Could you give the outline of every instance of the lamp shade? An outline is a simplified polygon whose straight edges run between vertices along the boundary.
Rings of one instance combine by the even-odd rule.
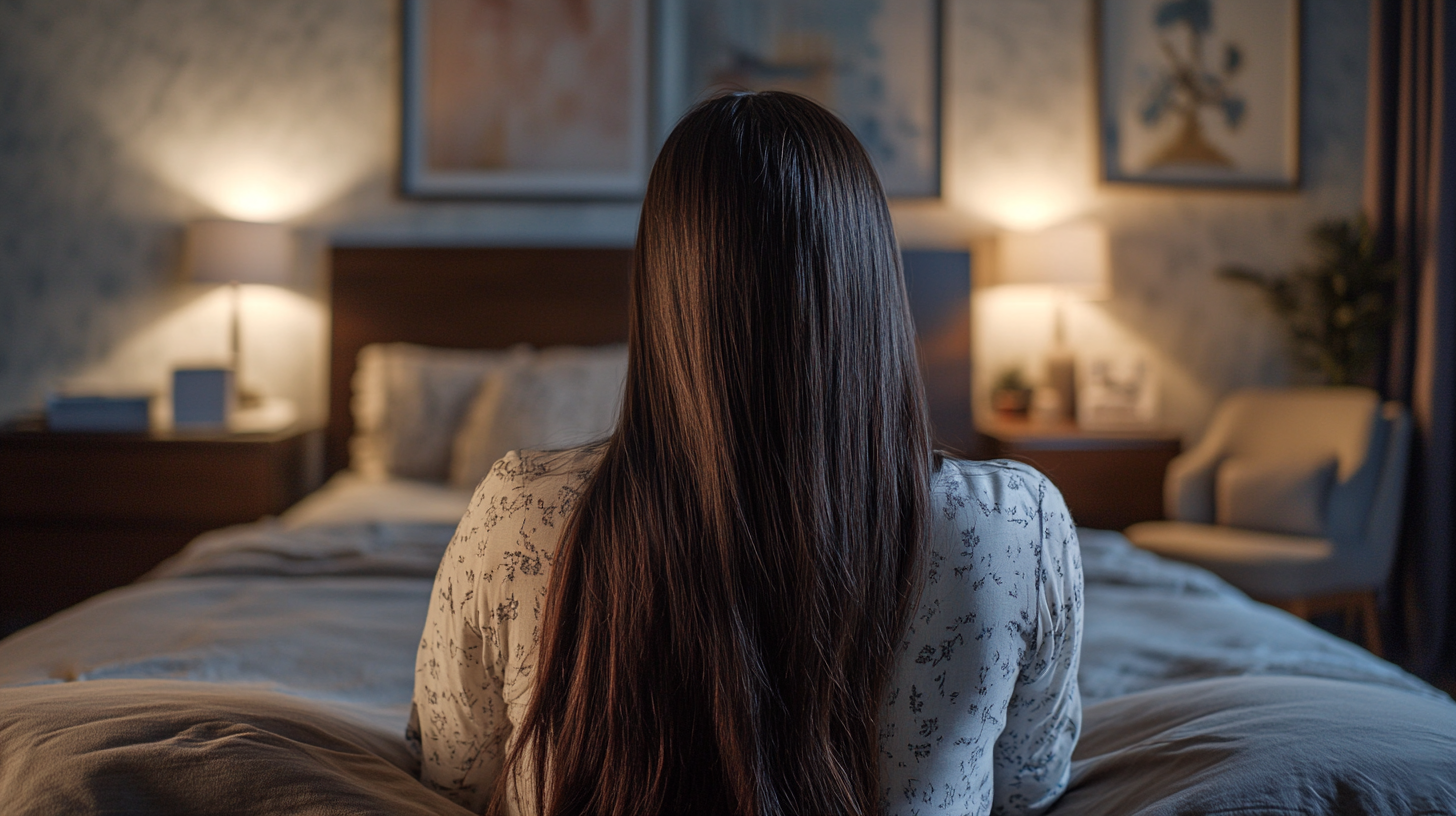
[[[283,285],[289,280],[293,262],[293,241],[291,231],[284,225],[221,220],[205,220],[191,223],[187,229],[186,269],[191,279],[201,282],[239,283]]]
[[[1110,269],[1108,238],[1106,231],[1101,225],[1087,222],[1076,222],[1035,232],[1005,232],[998,237],[998,284],[1051,287],[1064,292],[1089,299],[1100,299],[1108,296]]]

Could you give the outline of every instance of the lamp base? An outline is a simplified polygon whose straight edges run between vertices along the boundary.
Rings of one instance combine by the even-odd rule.
[[[260,397],[258,403],[251,407],[241,407],[233,413],[227,428],[234,433],[270,433],[285,430],[298,422],[298,413],[296,405],[290,399],[278,397]]]
[[[1059,409],[1062,419],[1075,422],[1076,412],[1075,399],[1076,395],[1075,358],[1071,351],[1063,347],[1057,347],[1048,352],[1045,358],[1045,374],[1047,386],[1055,391],[1059,398]]]

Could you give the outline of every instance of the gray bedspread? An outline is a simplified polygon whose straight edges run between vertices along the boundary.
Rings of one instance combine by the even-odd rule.
[[[454,529],[446,524],[362,524],[291,531],[271,521],[208,534],[138,584],[104,594],[0,642],[0,799],[7,812],[453,813],[460,810],[412,781],[415,770],[402,738],[413,682],[413,661],[437,559]],[[1456,703],[1384,661],[1279,611],[1254,603],[1209,574],[1134,550],[1117,534],[1082,530],[1087,618],[1080,678],[1087,710],[1070,791],[1054,809],[1057,814],[1310,813],[1456,813]]]

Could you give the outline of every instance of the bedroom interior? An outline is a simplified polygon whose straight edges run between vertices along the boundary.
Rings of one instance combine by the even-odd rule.
[[[402,736],[423,610],[440,553],[484,467],[520,439],[579,440],[609,415],[621,369],[632,246],[640,203],[618,178],[523,180],[411,175],[409,152],[427,143],[420,34],[430,0],[107,0],[83,4],[0,2],[0,574],[0,770],[0,798],[35,808],[98,809],[141,793],[126,780],[146,778],[156,809],[324,812],[341,802],[385,813],[463,813],[417,784]],[[885,170],[904,261],[939,445],[971,457],[1029,460],[1057,482],[1082,530],[1088,604],[1081,679],[1087,715],[1069,790],[1052,814],[1200,812],[1230,806],[1316,813],[1456,812],[1456,326],[1456,187],[1441,120],[1456,98],[1456,19],[1439,0],[1286,0],[1288,76],[1293,107],[1266,174],[1223,183],[1119,166],[1106,112],[1124,15],[1197,0],[856,0],[853,10],[904,6],[930,22],[929,130],[907,145],[930,144],[930,177]],[[1308,238],[1315,225],[1365,214],[1375,255],[1397,259],[1386,341],[1350,390],[1303,362],[1284,318],[1225,269],[1308,270],[1323,257]],[[733,5],[709,0],[606,0],[652,48],[631,64],[647,148],[687,93],[680,33]],[[1327,433],[1305,406],[1269,433],[1219,419],[1258,394],[1329,396],[1355,406]],[[83,411],[93,397],[143,398],[147,431],[61,432],[49,405]],[[834,44],[822,33],[794,41],[802,59]],[[1224,51],[1223,76],[1238,91],[1237,60]],[[208,791],[180,783],[201,773],[222,780]],[[1307,565],[1349,550],[1339,572]],[[275,791],[258,797],[246,779],[270,779]],[[1214,13],[1260,5],[1210,0]],[[1309,773],[1301,791],[1279,781]]]

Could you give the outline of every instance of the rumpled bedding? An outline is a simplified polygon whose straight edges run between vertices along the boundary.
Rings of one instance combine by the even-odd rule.
[[[295,529],[273,520],[208,533],[133,585],[105,593],[0,642],[0,813],[456,814],[465,811],[417,782],[417,764],[403,740],[413,682],[413,662],[438,561],[454,530],[454,524],[378,523]]]
[[[1134,693],[1197,680],[1239,676],[1282,676],[1315,677],[1383,686],[1443,700],[1450,698],[1394,665],[1373,657],[1369,652],[1278,609],[1254,601],[1213,574],[1194,566],[1171,561],[1132,546],[1120,533],[1079,528],[1086,592],[1083,655],[1079,678],[1084,704],[1092,704]]]
[[[1069,788],[1050,812],[1052,816],[1186,816],[1205,814],[1332,816],[1456,814],[1456,704],[1445,694],[1359,648],[1274,608],[1253,601],[1209,572],[1136,549],[1119,533],[1080,529],[1085,585],[1085,628],[1079,680],[1084,701],[1083,733],[1075,750]]]
[[[6,813],[165,812],[266,813],[462,813],[413,780],[417,768],[402,738],[413,687],[413,663],[437,562],[454,529],[453,519],[348,517],[314,506],[301,524],[297,516],[208,533],[134,585],[109,592],[0,641],[0,798]],[[1081,530],[1087,599],[1081,679],[1086,719],[1069,790],[1055,814],[1293,813],[1456,813],[1456,703],[1393,666],[1280,611],[1255,603],[1207,572],[1137,551],[1116,533]],[[1353,767],[1405,773],[1363,783],[1338,777]],[[1270,774],[1312,792],[1347,791],[1305,801]]]

